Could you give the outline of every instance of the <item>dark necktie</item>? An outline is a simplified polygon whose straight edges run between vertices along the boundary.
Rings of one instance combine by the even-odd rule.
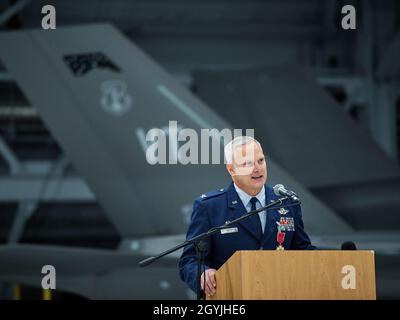
[[[260,239],[262,235],[262,230],[261,221],[259,216],[258,213],[256,214],[254,214],[251,218],[256,229],[257,234]],[[257,209],[256,204],[258,200],[256,197],[254,197],[250,199],[251,207],[251,211],[253,211]]]

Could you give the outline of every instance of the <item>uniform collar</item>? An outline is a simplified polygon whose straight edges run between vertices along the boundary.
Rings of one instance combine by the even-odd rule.
[[[227,217],[231,221],[247,213],[245,206],[242,202],[236,189],[233,182],[226,188],[227,200],[227,204],[230,209],[231,215]],[[264,232],[263,239],[264,242],[268,242],[274,235],[276,231],[276,220],[277,222],[280,216],[276,209],[268,212],[266,216],[267,220],[266,224],[266,228]],[[260,236],[257,232],[255,227],[250,219],[245,219],[238,223],[241,225],[253,235],[256,239],[261,240]],[[265,193],[265,205],[266,205],[280,197],[274,194],[272,186],[264,185]]]
[[[244,204],[243,201],[247,201],[241,199],[238,193],[240,187],[237,192],[233,181],[227,189],[227,196],[228,206],[230,213],[227,218],[231,221],[240,217],[248,212],[245,206],[248,202]],[[254,225],[254,219],[244,219],[238,223],[242,226],[251,234],[258,240],[261,240],[262,236],[259,232],[258,228]],[[262,191],[264,191],[264,195],[265,203],[268,198],[268,191],[269,187],[265,186]],[[247,195],[249,200],[253,197]]]
[[[234,183],[233,184],[235,189],[240,199],[245,207],[247,207],[248,203],[250,202],[251,198],[256,197],[259,202],[260,202],[261,206],[263,206],[266,204],[265,201],[266,195],[264,185],[258,194],[254,196],[252,196],[248,194]]]

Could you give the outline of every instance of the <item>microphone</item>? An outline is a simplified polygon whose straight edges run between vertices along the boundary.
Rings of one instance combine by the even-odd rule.
[[[348,241],[344,242],[341,246],[341,250],[357,250],[355,243],[351,241]]]
[[[282,184],[278,184],[273,187],[274,194],[278,196],[286,196],[290,198],[294,201],[300,201],[299,197],[296,194],[296,193],[290,190],[286,190],[286,189]]]

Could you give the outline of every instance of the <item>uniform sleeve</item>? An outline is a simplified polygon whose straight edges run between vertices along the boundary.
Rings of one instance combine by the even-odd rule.
[[[179,261],[179,269],[180,277],[195,293],[197,288],[197,264],[196,253],[195,249],[193,245],[189,245],[184,248],[183,252]],[[189,227],[187,232],[186,239],[188,240],[196,236],[209,230],[211,227],[208,214],[206,205],[200,200],[196,200],[194,204]],[[210,248],[211,248],[210,244],[211,240],[209,238],[205,240],[207,247],[207,251],[205,257],[205,268],[209,270]]]
[[[296,207],[295,228],[295,232],[291,248],[293,250],[316,250],[317,248],[311,244],[310,238],[307,234],[304,229],[304,224],[302,218],[302,213],[300,205]]]

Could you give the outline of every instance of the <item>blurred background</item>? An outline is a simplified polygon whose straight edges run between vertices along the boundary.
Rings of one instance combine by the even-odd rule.
[[[194,294],[179,280],[177,262],[180,252],[176,252],[143,269],[138,267],[139,261],[169,248],[183,241],[195,198],[208,191],[227,187],[230,180],[223,165],[150,165],[146,160],[146,131],[159,127],[167,133],[169,121],[177,121],[180,128],[241,128],[253,128],[267,155],[270,184],[283,183],[302,197],[306,229],[315,245],[325,249],[339,249],[343,241],[354,241],[358,249],[375,250],[378,299],[400,299],[400,2],[393,0],[374,1],[308,0],[214,0],[210,1],[190,0],[86,0],[78,1],[2,0],[0,4],[0,299],[194,299]],[[41,290],[43,265],[53,265],[57,273],[57,290]],[[56,11],[56,30],[42,30],[42,6],[52,4]],[[341,11],[346,4],[356,9],[356,29],[343,30],[341,22],[344,16]]]

